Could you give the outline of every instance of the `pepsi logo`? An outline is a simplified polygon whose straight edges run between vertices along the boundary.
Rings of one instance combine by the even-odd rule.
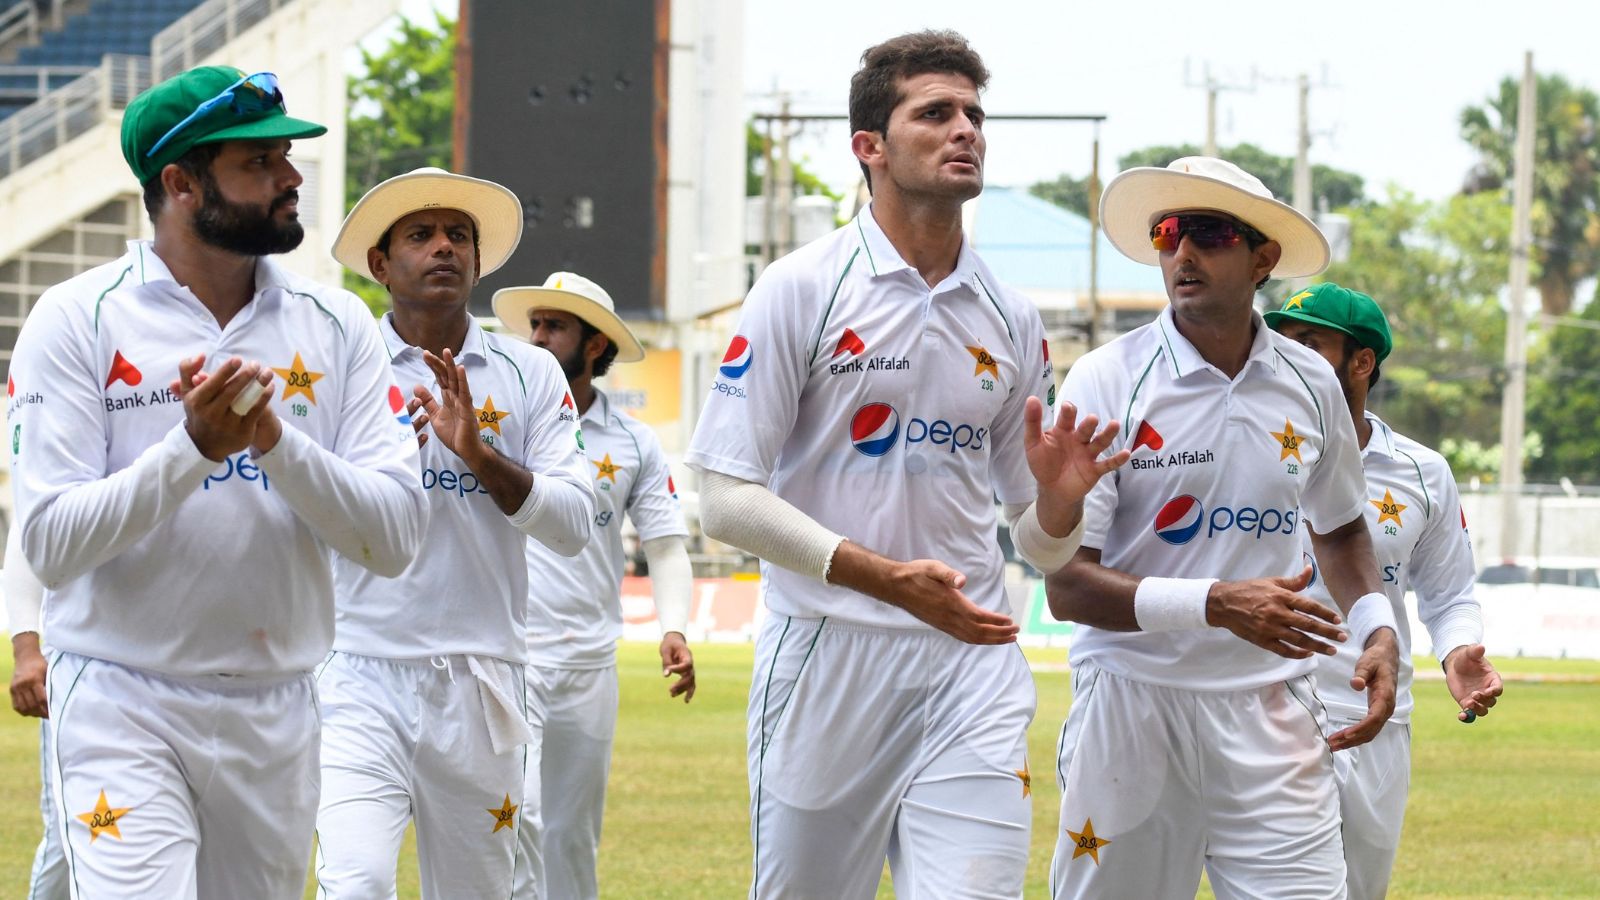
[[[732,340],[719,368],[720,375],[729,379],[739,379],[748,371],[753,362],[753,350],[748,340],[741,335],[736,335]]]
[[[1192,495],[1181,495],[1168,501],[1157,513],[1154,524],[1154,529],[1157,536],[1167,543],[1173,545],[1181,545],[1189,542],[1198,534],[1204,519],[1204,508],[1200,501]]]
[[[1308,588],[1315,586],[1318,582],[1320,575],[1320,570],[1315,559],[1310,553],[1302,552],[1303,562],[1305,566],[1310,566],[1312,571],[1310,580],[1307,585]]]
[[[400,424],[408,426],[412,424],[412,420],[406,409],[402,392],[398,386],[390,385],[388,393],[388,402],[390,410]]]
[[[887,403],[875,402],[861,406],[854,414],[850,424],[851,443],[856,450],[869,457],[880,457],[891,451],[899,436],[900,430],[899,413]]]

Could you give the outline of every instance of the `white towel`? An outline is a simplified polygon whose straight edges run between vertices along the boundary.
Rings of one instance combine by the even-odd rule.
[[[508,753],[520,745],[531,743],[535,736],[525,717],[522,702],[517,698],[512,664],[497,660],[486,661],[474,656],[467,656],[469,672],[479,681],[479,690],[493,751],[497,754]]]

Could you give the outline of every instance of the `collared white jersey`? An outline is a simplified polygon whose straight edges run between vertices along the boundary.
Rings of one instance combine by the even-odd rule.
[[[1207,362],[1177,330],[1170,306],[1156,320],[1082,357],[1067,373],[1062,394],[1081,411],[1124,423],[1111,450],[1130,448],[1130,462],[1097,483],[1085,501],[1083,546],[1101,549],[1103,565],[1137,576],[1212,578],[1231,581],[1297,575],[1306,563],[1301,544],[1308,516],[1329,530],[1358,518],[1366,502],[1354,429],[1333,371],[1319,355],[1267,328],[1258,314],[1253,317],[1254,337],[1245,367],[1231,380]],[[1071,657],[1137,681],[1198,690],[1244,690],[1313,672],[1315,661],[1284,659],[1219,628],[1158,632],[1116,632],[1081,625],[1074,634]]]
[[[522,563],[523,544],[537,544],[511,523],[466,464],[435,436],[421,448],[422,482],[431,512],[421,552],[398,578],[383,578],[343,558],[336,563],[337,615],[335,649],[356,654],[401,659],[450,654],[486,655],[516,662],[526,661],[527,572]],[[483,441],[529,471],[589,490],[586,461],[580,448],[579,428],[563,371],[550,353],[513,338],[489,333],[473,322],[457,360],[466,370]],[[423,360],[422,350],[405,342],[393,329],[391,312],[379,325],[397,378],[409,398],[413,385],[424,385],[438,398],[436,378]]]
[[[597,506],[590,542],[576,558],[564,558],[535,541],[526,542],[526,563],[529,581],[527,647],[530,662],[539,666],[576,669],[601,668],[614,664],[615,646],[622,633],[621,586],[625,562],[621,525],[624,514],[631,519],[641,542],[667,536],[688,534],[670,471],[658,439],[652,431],[612,403],[603,392],[596,388],[593,401],[580,418],[584,437],[586,478],[591,478]]]
[[[53,287],[42,296],[19,336],[13,372],[16,489],[27,554],[51,591],[45,607],[46,632],[57,649],[174,675],[230,674],[272,676],[308,670],[328,652],[334,632],[332,557],[335,549],[396,569],[414,554],[425,517],[414,436],[371,313],[353,294],[302,279],[263,257],[256,264],[255,295],[223,328],[191,291],[177,283],[148,242],[130,242],[126,256]],[[200,455],[185,431],[183,403],[169,389],[182,359],[204,353],[208,372],[235,355],[276,369],[271,406],[285,427],[277,446],[258,458],[243,450],[216,464]]]
[[[1452,648],[1482,642],[1481,610],[1474,594],[1475,565],[1458,491],[1450,466],[1441,455],[1394,431],[1369,411],[1365,417],[1374,429],[1362,455],[1367,494],[1364,512],[1382,577],[1383,589],[1392,606],[1398,627],[1400,662],[1394,721],[1407,722],[1413,708],[1411,638],[1404,598],[1409,586],[1416,588],[1419,618],[1432,636],[1436,655],[1442,660]],[[1366,697],[1348,686],[1362,649],[1348,643],[1338,646],[1337,656],[1317,656],[1317,691],[1335,718],[1361,718],[1367,711]],[[1318,567],[1306,595],[1336,609]],[[1304,552],[1313,553],[1307,537]]]
[[[933,289],[901,257],[874,219],[870,204],[850,224],[772,264],[755,283],[743,306],[740,324],[714,380],[686,459],[691,466],[762,484],[826,527],[873,551],[898,560],[938,559],[967,576],[966,595],[980,607],[1008,614],[994,502],[1027,503],[1037,494],[1022,442],[1024,402],[1032,394],[1046,402],[1045,427],[1053,421],[1054,385],[1040,316],[1028,302],[1002,288],[968,243],[963,243],[954,271]],[[770,610],[784,615],[833,617],[877,626],[929,628],[896,606],[762,562],[763,594]]]

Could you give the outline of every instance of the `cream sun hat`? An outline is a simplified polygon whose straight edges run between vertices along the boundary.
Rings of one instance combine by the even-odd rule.
[[[1331,260],[1327,239],[1310,219],[1284,202],[1278,201],[1259,179],[1230,162],[1212,157],[1180,157],[1165,168],[1141,167],[1122,171],[1106,187],[1100,200],[1100,216],[1107,237],[1125,256],[1144,264],[1159,265],[1159,253],[1151,244],[1150,229],[1162,217],[1173,212],[1192,210],[1215,210],[1235,217],[1282,246],[1282,254],[1272,274],[1277,277],[1308,277],[1322,272]]]
[[[400,218],[424,209],[455,209],[467,214],[477,225],[479,277],[487,275],[504,265],[518,245],[524,228],[521,203],[512,191],[494,182],[451,173],[439,168],[425,167],[386,180],[371,189],[352,207],[333,243],[332,254],[337,261],[359,275],[374,281],[367,260],[367,253]]]
[[[635,362],[644,359],[644,351],[636,337],[616,313],[613,300],[603,288],[589,279],[571,272],[555,272],[549,276],[542,287],[524,286],[504,288],[495,292],[493,299],[493,311],[508,330],[526,339],[531,338],[531,327],[528,314],[532,309],[553,309],[570,313],[606,335],[618,348],[617,362]]]

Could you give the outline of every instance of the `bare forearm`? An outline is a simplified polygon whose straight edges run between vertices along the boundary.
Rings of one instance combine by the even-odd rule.
[[[481,486],[487,490],[499,510],[506,515],[514,515],[527,500],[534,483],[532,473],[483,442],[479,440],[471,442],[477,446],[462,457],[464,462],[477,478]]]
[[[1100,565],[1101,552],[1097,549],[1081,547],[1072,561],[1065,568],[1046,577],[1046,594],[1051,612],[1058,620],[1075,622],[1111,631],[1139,631],[1134,611],[1134,598],[1141,578]]]

